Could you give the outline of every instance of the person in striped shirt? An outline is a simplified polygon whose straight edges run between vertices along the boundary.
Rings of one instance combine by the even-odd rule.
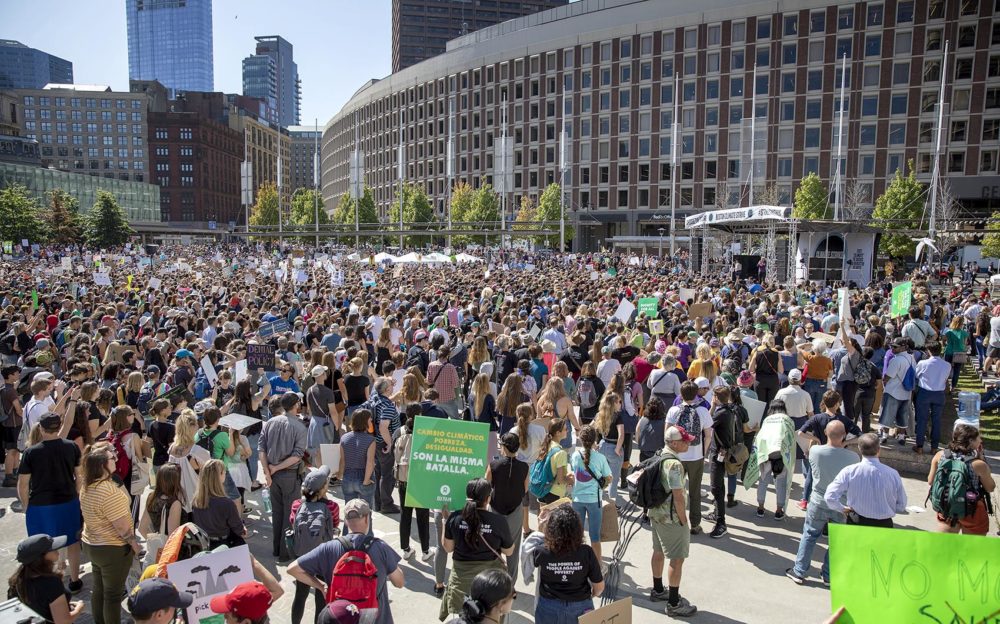
[[[848,524],[893,528],[893,516],[905,511],[907,500],[901,477],[896,470],[881,463],[879,459],[879,437],[873,433],[866,433],[859,437],[859,445],[862,455],[861,462],[848,466],[841,470],[827,489],[823,499],[832,511],[845,513]],[[842,504],[841,499],[846,496],[847,505]]]

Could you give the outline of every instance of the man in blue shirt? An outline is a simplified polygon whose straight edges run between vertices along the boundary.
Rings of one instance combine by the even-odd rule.
[[[295,369],[293,364],[283,361],[276,374],[272,374],[268,376],[272,389],[272,394],[281,394],[287,392],[300,392],[299,384],[293,379]]]
[[[937,342],[931,342],[926,347],[929,356],[916,364],[915,371],[919,389],[915,396],[914,405],[916,428],[916,437],[914,453],[923,454],[927,423],[930,418],[931,430],[930,441],[932,452],[937,449],[941,438],[941,418],[945,401],[945,394],[948,381],[951,375],[951,364],[941,358],[941,347]]]

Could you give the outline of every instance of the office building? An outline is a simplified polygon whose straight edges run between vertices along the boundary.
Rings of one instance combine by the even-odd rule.
[[[448,41],[483,28],[567,4],[570,0],[538,0],[520,1],[498,0],[478,0],[474,3],[467,0],[392,0],[392,71],[396,72],[444,52]]]
[[[228,125],[229,109],[223,93],[185,92],[169,102],[163,109],[150,111],[148,118],[148,133],[151,179],[160,189],[160,215],[162,221],[213,222],[221,229],[232,223],[243,223],[245,212],[240,205],[240,165],[244,156],[243,135]]]
[[[293,126],[287,128],[291,141],[291,183],[293,191],[302,188],[312,189],[314,185],[315,158],[317,143],[323,133],[312,126]]]
[[[50,83],[71,84],[73,80],[73,66],[71,62],[12,40],[0,40],[0,89],[39,89]]]
[[[253,195],[252,201],[256,200],[257,190],[265,183],[273,184],[278,188],[282,210],[286,219],[290,208],[291,195],[294,191],[291,181],[291,139],[287,130],[260,118],[253,111],[249,111],[234,104],[230,104],[229,127],[242,133],[246,158],[251,164]]]
[[[157,80],[172,93],[180,91],[213,92],[213,47],[212,0],[125,0],[128,38],[129,76],[130,80]]]
[[[0,162],[25,164],[39,166],[40,162],[39,147],[37,141],[23,137],[21,124],[22,113],[19,96],[11,92],[0,91]]]
[[[244,96],[259,98],[263,100],[277,112],[277,123],[285,128],[300,124],[301,82],[298,75],[297,66],[293,59],[293,45],[279,36],[255,36],[257,43],[255,54],[242,59]]]
[[[42,89],[24,89],[11,91],[20,98],[23,114],[23,131],[26,138],[37,141],[40,148],[42,166],[126,181],[145,181],[149,180],[146,148],[148,96],[144,93],[116,92],[104,85],[67,85],[51,84]]]
[[[777,204],[789,206],[800,179],[814,171],[830,186],[836,164],[841,58],[847,57],[842,177],[856,189],[857,205],[871,207],[895,174],[913,160],[920,181],[931,181],[939,96],[943,87],[946,107],[940,170],[966,211],[983,216],[1000,207],[998,156],[1000,152],[1000,20],[992,1],[892,0],[863,3],[804,0],[788,7],[721,0],[695,6],[651,0],[582,0],[571,5],[490,27],[450,42],[444,54],[363,86],[323,128],[323,199],[332,205],[349,189],[349,160],[357,132],[366,163],[365,178],[383,212],[394,198],[401,110],[404,116],[405,180],[423,185],[438,207],[443,206],[449,181],[446,164],[449,108],[455,110],[455,182],[498,181],[500,161],[494,158],[505,103],[508,135],[513,138],[512,188],[506,197],[509,219],[522,196],[538,197],[547,184],[558,181],[560,132],[567,131],[566,213],[577,228],[576,248],[591,249],[610,236],[653,235],[668,222],[676,170],[678,222],[686,215],[716,208],[745,206],[772,187]],[[671,159],[673,141],[678,148],[676,169]]]

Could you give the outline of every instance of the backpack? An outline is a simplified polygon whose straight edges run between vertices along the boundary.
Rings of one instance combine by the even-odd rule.
[[[373,536],[366,536],[358,549],[354,548],[351,538],[343,537],[337,538],[345,551],[333,568],[331,581],[327,591],[326,602],[330,603],[338,599],[346,600],[352,603],[360,610],[376,613],[378,609],[377,586],[377,569],[368,552],[375,539]]]
[[[637,465],[638,478],[633,488],[631,480],[629,484],[629,498],[636,505],[644,509],[648,509],[660,506],[670,500],[671,504],[671,515],[673,511],[673,500],[663,484],[661,476],[661,464],[668,459],[678,459],[671,453],[659,453]]]
[[[872,373],[873,364],[862,356],[857,366],[854,370],[854,378],[857,385],[866,388],[871,386],[874,377]]]
[[[291,527],[286,530],[286,541],[290,551],[296,557],[303,556],[315,549],[319,545],[333,539],[334,533],[331,527],[331,515],[326,500],[308,501],[303,497]]]
[[[578,391],[579,401],[581,409],[590,409],[597,405],[596,389],[592,381],[588,379],[581,378],[578,385]]]
[[[976,504],[980,497],[978,480],[971,466],[971,460],[959,455],[955,455],[949,450],[944,450],[936,469],[928,495],[932,508],[954,526],[958,520],[974,513]]]
[[[131,461],[125,448],[123,441],[123,434],[115,432],[110,432],[107,437],[108,442],[111,443],[117,454],[115,474],[121,479],[124,484],[131,484]],[[125,432],[126,434],[131,432]]]
[[[730,359],[737,363],[740,369],[746,360],[745,350],[749,347],[744,343],[741,342],[737,345],[728,344],[722,349],[721,353],[723,360]]]
[[[196,444],[209,452],[210,457],[214,458],[214,438],[223,432],[219,429],[217,429],[206,435],[203,430],[198,432],[196,439]]]
[[[137,409],[141,415],[146,416],[149,412],[149,406],[156,396],[156,385],[149,381],[148,381],[143,384],[140,390],[137,402]]]
[[[915,369],[913,365],[909,364],[906,372],[903,377],[901,383],[903,391],[909,392],[914,389],[916,380],[915,373]]]
[[[681,411],[676,424],[683,428],[689,434],[695,437],[695,440],[691,442],[691,446],[697,446],[701,444],[702,436],[702,431],[701,420],[698,416],[697,411],[697,406],[685,404],[681,406]]]
[[[537,498],[542,498],[550,493],[555,480],[555,475],[551,466],[551,461],[555,453],[559,452],[562,448],[554,449],[549,450],[543,461],[537,461],[532,465],[531,469],[529,485],[529,492]]]
[[[4,423],[8,421],[9,415],[7,411],[4,407],[2,399],[0,399],[0,423]],[[1,394],[6,387],[6,384],[2,384],[4,385],[0,385],[0,392]]]

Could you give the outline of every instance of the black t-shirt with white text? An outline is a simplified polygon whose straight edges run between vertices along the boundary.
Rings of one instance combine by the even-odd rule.
[[[445,527],[445,537],[454,541],[453,560],[458,561],[491,561],[497,558],[497,554],[504,548],[509,548],[514,544],[508,528],[506,519],[499,515],[492,512],[481,509],[477,511],[480,521],[480,537],[472,539],[472,544],[467,543],[466,534],[469,528],[460,511],[453,512],[449,517]]]
[[[552,554],[545,546],[533,552],[533,561],[540,574],[539,593],[542,597],[569,602],[578,602],[592,598],[591,583],[601,582],[603,578],[598,561],[591,547],[582,543],[575,551],[560,555]]]

